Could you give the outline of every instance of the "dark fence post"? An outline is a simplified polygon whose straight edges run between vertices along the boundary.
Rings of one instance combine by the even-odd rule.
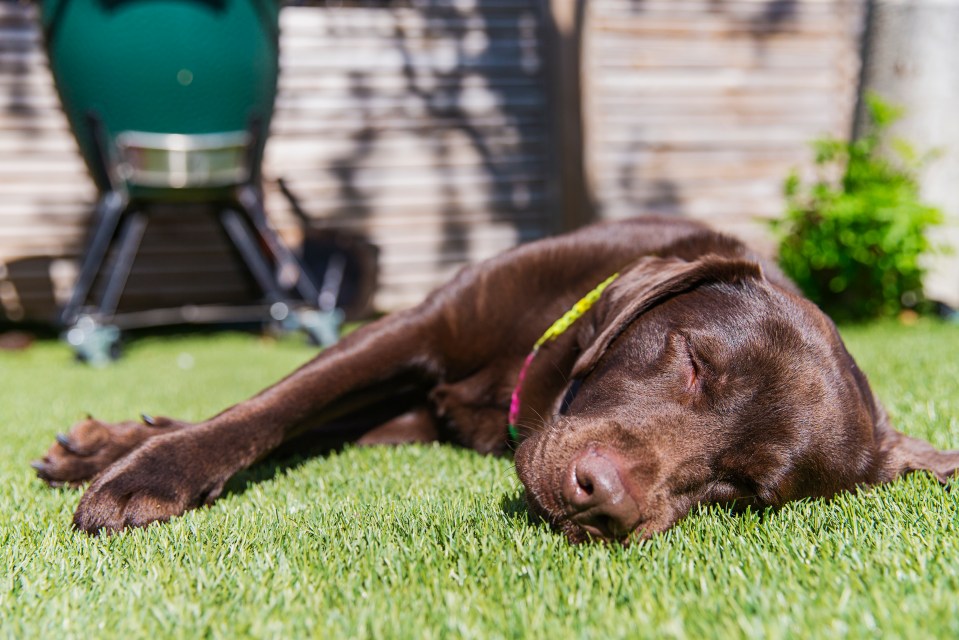
[[[583,37],[585,28],[587,0],[544,0],[544,10],[546,71],[548,75],[549,95],[552,116],[554,195],[558,207],[555,231],[570,230],[595,220],[595,208],[589,180],[585,140],[586,135],[583,105],[582,58]]]

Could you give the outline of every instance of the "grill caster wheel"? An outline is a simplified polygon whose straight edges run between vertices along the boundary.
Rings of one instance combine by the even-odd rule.
[[[81,317],[74,326],[65,333],[65,339],[73,349],[75,358],[79,361],[95,367],[103,367],[118,359],[122,353],[121,340],[121,332],[116,326],[108,325],[99,325],[91,317]]]
[[[339,338],[340,329],[344,319],[344,312],[340,309],[334,309],[326,311],[307,309],[290,309],[285,302],[273,303],[270,311],[272,318],[279,323],[283,331],[302,331],[306,333],[310,343],[318,346],[327,347],[337,342]]]

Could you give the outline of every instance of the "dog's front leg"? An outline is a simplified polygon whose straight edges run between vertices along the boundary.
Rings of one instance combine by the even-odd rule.
[[[357,331],[283,380],[255,396],[194,427],[154,437],[101,473],[82,497],[74,517],[75,527],[93,534],[162,521],[214,500],[221,492],[228,479],[302,431],[356,408],[365,398],[387,397],[395,381],[411,374],[427,378],[438,376],[442,369],[439,317],[427,304],[408,312],[395,314]]]

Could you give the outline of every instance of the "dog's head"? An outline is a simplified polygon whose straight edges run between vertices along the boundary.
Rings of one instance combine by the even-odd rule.
[[[869,479],[877,466],[873,432],[882,416],[867,383],[843,345],[832,322],[811,303],[766,278],[758,263],[707,255],[695,261],[650,257],[639,260],[609,287],[576,331],[581,351],[572,373],[572,386],[564,402],[543,428],[520,445],[515,464],[532,509],[577,541],[593,538],[620,540],[645,537],[671,527],[696,504],[776,505],[803,496],[827,496]]]

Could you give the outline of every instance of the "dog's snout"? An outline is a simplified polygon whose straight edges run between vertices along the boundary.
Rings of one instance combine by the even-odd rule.
[[[563,497],[568,506],[571,520],[579,525],[592,536],[610,539],[620,539],[629,535],[641,519],[640,507],[630,489],[631,484],[621,459],[611,452],[590,448],[572,459],[562,490]]]

